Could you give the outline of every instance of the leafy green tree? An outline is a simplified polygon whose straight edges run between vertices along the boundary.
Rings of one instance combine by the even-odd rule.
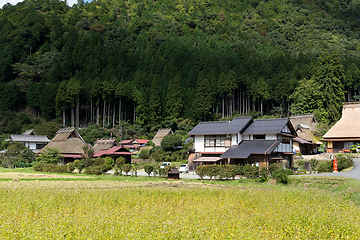
[[[159,92],[158,88],[159,88],[156,78],[156,76],[154,76],[154,78],[152,82],[150,90],[149,109],[149,118],[150,122],[152,125],[157,123],[160,121],[161,117],[161,104]]]
[[[42,151],[41,155],[35,160],[38,162],[53,164],[58,164],[61,158],[63,157],[60,153],[60,151],[56,148],[45,147]]]
[[[260,112],[263,113],[263,101],[267,101],[270,100],[270,94],[269,87],[264,78],[262,77],[255,83],[257,84],[253,85],[253,95],[255,100],[260,100]]]
[[[194,110],[194,118],[197,119],[201,120],[205,120],[205,121],[209,119],[211,112],[212,103],[212,99],[209,81],[205,78],[202,72],[200,72],[198,78],[195,90],[194,99],[193,112]]]
[[[326,115],[324,107],[323,99],[323,95],[320,88],[320,85],[313,79],[303,79],[300,84],[295,90],[294,93],[289,97],[293,102],[290,109],[292,115],[296,115],[307,114],[316,112],[317,114],[316,118],[321,122],[326,121]]]
[[[183,141],[181,135],[177,134],[169,134],[162,139],[161,143],[161,147],[166,151],[174,151],[174,148],[183,145]]]
[[[183,97],[180,76],[176,75],[173,81],[170,82],[167,92],[167,93],[166,109],[165,110],[167,117],[171,118],[171,119],[180,117],[183,111],[184,102]]]
[[[341,63],[341,58],[340,53],[334,52],[330,54],[325,53],[320,57],[317,64],[317,70],[312,78],[318,83],[323,96],[324,109],[326,109],[327,114],[327,118],[332,122],[339,120],[341,116],[341,110],[345,99],[342,81],[343,82],[345,77],[343,67]]]

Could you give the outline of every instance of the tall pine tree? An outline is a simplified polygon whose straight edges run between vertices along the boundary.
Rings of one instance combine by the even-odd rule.
[[[193,110],[193,117],[198,120],[202,120],[206,121],[210,118],[212,103],[212,99],[209,81],[205,78],[202,72],[200,72],[198,78],[196,86],[194,95]]]

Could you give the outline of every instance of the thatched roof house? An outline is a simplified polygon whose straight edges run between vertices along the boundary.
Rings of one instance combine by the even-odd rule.
[[[102,139],[101,140],[97,140],[92,148],[93,149],[95,153],[100,151],[102,150],[106,150],[112,148],[112,147],[117,145],[116,140],[114,139],[105,139],[107,140]]]
[[[291,116],[290,119],[291,124],[296,128],[299,123],[302,123],[306,125],[310,128],[311,131],[315,131],[316,125],[317,125],[317,121],[314,115],[315,114],[308,114],[306,115],[299,115]]]
[[[345,103],[343,107],[342,118],[324,135],[322,141],[327,141],[327,151],[330,153],[335,153],[342,152],[345,150],[349,149],[352,145],[356,144],[360,144],[360,103]]]
[[[119,157],[121,156],[125,158],[125,163],[131,163],[131,155],[135,155],[135,153],[131,153],[130,151],[125,148],[121,146],[115,146],[109,149],[99,151],[94,154],[94,157],[110,157],[114,160]]]
[[[83,151],[82,147],[87,144],[82,138],[79,134],[75,128],[61,128],[57,133],[57,134],[46,147],[41,150],[40,153],[44,151],[44,149],[49,148],[55,148],[59,150],[61,154],[63,154],[65,158],[81,158],[81,153],[82,155]]]
[[[300,123],[296,126],[294,126],[297,134],[297,137],[293,138],[293,150],[294,148],[297,153],[305,154],[305,155],[317,153],[318,147],[323,143],[317,140],[317,139],[312,132],[310,128],[310,127],[303,123]]]
[[[171,128],[167,128],[169,129],[159,129],[157,132],[157,133],[152,140],[152,141],[155,145],[156,146],[160,146],[161,144],[162,139],[166,136],[170,134],[173,134],[173,130],[172,132]]]

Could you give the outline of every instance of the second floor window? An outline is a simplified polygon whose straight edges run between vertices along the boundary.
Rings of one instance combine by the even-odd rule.
[[[205,147],[225,147],[225,136],[208,135],[206,135],[205,138]]]

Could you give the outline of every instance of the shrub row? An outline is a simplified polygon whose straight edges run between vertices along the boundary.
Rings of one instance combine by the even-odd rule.
[[[38,163],[34,165],[34,170],[37,171],[43,172],[60,173],[66,173],[68,172],[67,165],[60,165],[44,163]]]
[[[202,180],[206,176],[210,177],[210,180],[217,178],[222,179],[227,179],[231,178],[234,179],[236,174],[237,174],[237,166],[233,165],[201,165],[196,168],[196,173]]]

